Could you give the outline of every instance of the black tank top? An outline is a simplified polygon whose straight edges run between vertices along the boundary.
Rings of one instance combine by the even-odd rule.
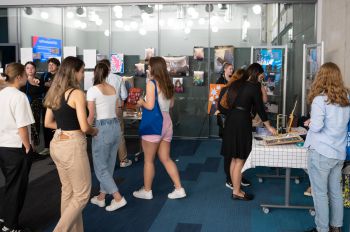
[[[80,126],[75,109],[68,105],[68,101],[71,94],[74,90],[73,88],[69,93],[67,97],[67,100],[65,100],[65,94],[63,94],[61,105],[62,106],[58,109],[53,111],[54,116],[57,124],[57,128],[59,129],[66,130],[80,130]]]

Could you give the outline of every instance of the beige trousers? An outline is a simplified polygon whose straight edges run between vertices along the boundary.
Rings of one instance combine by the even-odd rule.
[[[91,174],[87,151],[87,145],[85,135],[81,132],[77,132],[56,130],[55,134],[50,144],[50,151],[52,159],[56,165],[62,186],[61,189],[61,217],[53,232],[84,232],[82,216],[82,211],[86,205],[90,197],[91,185]]]
[[[118,157],[120,162],[125,161],[123,160],[127,159],[127,151],[126,144],[124,136],[124,125],[123,116],[123,112],[122,108],[117,108],[116,113],[117,111],[117,116],[119,121],[121,130],[119,146],[118,151]]]

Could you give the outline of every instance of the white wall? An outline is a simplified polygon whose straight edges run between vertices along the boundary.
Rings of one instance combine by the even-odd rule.
[[[325,51],[324,57],[326,62],[333,62],[337,64],[340,68],[342,72],[346,85],[350,87],[350,31],[350,0],[319,0],[318,5],[318,17],[317,22],[319,26],[318,42],[324,41]]]

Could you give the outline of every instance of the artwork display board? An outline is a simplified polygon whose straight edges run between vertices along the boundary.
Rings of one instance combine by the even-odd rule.
[[[34,59],[40,60],[43,62],[47,61],[50,58],[57,58],[61,61],[62,51],[62,40],[58,39],[48,38],[37,36],[32,36],[33,60]]]
[[[311,109],[310,107],[311,106],[306,104],[306,100],[312,83],[315,77],[318,70],[323,63],[324,61],[324,43],[322,42],[318,44],[303,45],[303,66],[302,99],[302,108],[301,113],[304,117],[305,116],[309,113]]]
[[[207,113],[209,114],[213,114],[216,112],[217,108],[218,100],[221,90],[225,85],[223,84],[210,84],[209,94],[208,99],[208,108]]]
[[[234,55],[233,57],[234,51],[234,47],[230,45],[228,46],[215,46],[214,49],[214,69],[215,73],[219,73],[223,71],[223,67],[224,63],[228,63],[233,64],[234,62]]]
[[[120,53],[115,53],[113,54],[112,54],[110,59],[111,65],[111,72],[114,73],[118,73],[123,74],[124,72],[124,54]]]

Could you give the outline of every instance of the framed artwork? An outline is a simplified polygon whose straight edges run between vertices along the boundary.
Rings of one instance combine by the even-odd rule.
[[[135,63],[135,76],[145,77],[146,76],[145,73],[146,75],[145,68],[145,64],[141,63],[137,63],[136,65]]]
[[[146,48],[145,51],[145,60],[147,61],[152,57],[154,57],[155,53],[155,49],[153,48]]]
[[[167,69],[169,73],[170,76],[188,76],[189,72],[189,61],[187,56],[182,56],[178,57],[163,57],[167,65]]]
[[[124,55],[120,53],[114,53],[116,54],[112,54],[111,57],[110,61],[111,63],[111,72],[114,73],[124,73]]]
[[[234,47],[232,46],[215,46],[214,49],[214,69],[215,73],[219,73],[223,71],[223,65],[224,63],[228,63],[233,64],[234,60],[233,51],[234,53]]]
[[[216,112],[217,108],[217,103],[221,90],[225,85],[223,84],[210,84],[210,87],[208,99],[208,114],[214,114]]]
[[[175,92],[178,93],[183,93],[184,91],[183,82],[183,78],[173,78],[173,84],[175,88]]]
[[[194,47],[193,56],[194,60],[198,60],[200,61],[204,59],[204,48],[202,47]]]
[[[131,109],[136,110],[137,101],[142,97],[142,92],[144,91],[140,88],[130,88],[128,91],[128,95],[127,99],[126,106],[127,109]]]
[[[204,71],[194,71],[193,78],[193,85],[196,86],[203,86],[204,84]]]

